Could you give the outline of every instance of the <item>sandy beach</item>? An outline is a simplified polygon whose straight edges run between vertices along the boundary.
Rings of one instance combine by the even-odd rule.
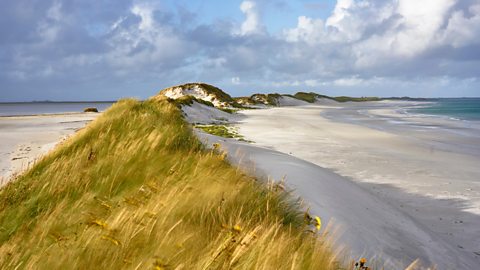
[[[365,256],[378,261],[389,269],[402,269],[418,257],[424,266],[436,265],[438,269],[475,269],[480,261],[480,182],[480,157],[478,128],[476,124],[439,118],[400,114],[397,109],[402,103],[377,102],[371,103],[322,105],[286,107],[243,111],[231,120],[246,139],[255,142],[250,144],[203,135],[210,143],[219,141],[229,154],[232,162],[259,176],[276,180],[285,178],[287,186],[309,206],[312,212],[322,217],[325,222],[333,222],[338,230],[338,243],[348,246],[352,257]]]
[[[351,259],[363,256],[389,269],[403,269],[418,258],[424,266],[434,265],[439,269],[475,269],[480,262],[480,172],[480,127],[477,123],[402,113],[406,104],[391,102],[359,103],[340,103],[323,102],[309,106],[302,102],[287,102],[282,107],[242,111],[232,115],[198,103],[183,108],[190,123],[231,123],[250,143],[218,137],[198,132],[201,139],[207,144],[220,143],[232,163],[260,178],[283,181],[295,197],[299,197],[312,214],[321,216],[325,228],[333,225],[338,250],[343,250],[345,258]],[[63,139],[80,129],[100,114],[70,114],[0,117],[0,165],[2,185],[15,174],[24,170]]]
[[[98,116],[98,113],[69,113],[67,114],[35,115],[27,116],[0,117],[0,186],[8,182],[12,176],[21,172],[33,164],[33,162],[52,149],[56,144],[83,127]]]

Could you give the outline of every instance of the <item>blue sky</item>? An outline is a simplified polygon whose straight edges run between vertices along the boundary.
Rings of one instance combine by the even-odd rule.
[[[110,100],[125,97],[147,98],[165,87],[187,82],[201,81],[216,85],[237,97],[258,92],[293,93],[297,91],[313,91],[327,95],[441,97],[480,96],[480,3],[476,0],[349,0],[327,1],[245,0],[241,1],[200,0],[194,1],[138,0],[5,0],[0,11],[0,101],[63,100]]]

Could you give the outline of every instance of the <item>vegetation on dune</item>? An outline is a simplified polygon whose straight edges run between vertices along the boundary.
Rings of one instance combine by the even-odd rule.
[[[228,103],[230,103],[234,102],[233,98],[228,94],[219,88],[209,84],[203,83],[199,83],[196,85],[198,85],[204,89],[209,93],[211,93],[219,99],[219,100],[224,101]],[[186,86],[188,88],[193,86],[195,84],[193,83],[191,84],[185,84],[185,88]]]
[[[293,95],[293,96],[298,99],[301,100],[311,103],[314,103],[320,95],[317,94],[312,92],[308,93],[304,92],[299,92]]]
[[[214,104],[211,102],[205,100],[199,99],[191,95],[185,95],[187,96],[183,96],[176,99],[172,99],[169,101],[171,101],[181,106],[181,105],[190,106],[195,102],[202,104],[203,104],[210,107],[214,107]]]
[[[183,96],[176,99],[170,99],[169,98],[170,102],[176,103],[179,108],[183,105],[186,106],[190,106],[195,102],[211,107],[215,107],[213,103],[212,102],[201,99],[199,99],[191,95],[185,95],[187,96]],[[223,107],[216,108],[227,113],[232,114],[238,110],[239,109],[235,109]]]
[[[249,97],[235,97],[234,99],[238,104],[245,105],[255,105],[260,104],[274,106],[278,106],[278,99],[282,97],[282,95],[277,93],[269,94],[260,94],[256,93]]]
[[[245,141],[243,136],[239,134],[238,133],[236,129],[230,126],[224,125],[208,125],[198,124],[194,126],[194,127],[199,129],[207,133],[217,136],[227,138],[233,138],[240,139],[244,141]]]
[[[217,150],[206,150],[193,134],[191,127],[182,119],[182,115],[176,104],[164,98],[155,98],[143,102],[132,100],[120,101],[78,133],[41,160],[36,165],[0,190],[0,269],[243,269],[338,269],[337,263],[324,236],[306,232],[314,228],[305,224],[296,204],[291,202],[282,188],[275,184],[264,185],[228,164]]]
[[[338,97],[334,97],[333,99],[338,102],[350,102],[348,101],[355,102],[359,102],[374,101],[378,101],[383,100],[377,97],[352,97],[344,96],[340,96]]]
[[[383,99],[376,97],[350,97],[346,96],[332,97],[311,92],[298,92],[294,95],[273,93],[271,94],[259,94],[261,93],[254,94],[249,97],[237,97],[233,98],[228,94],[222,90],[214,86],[204,83],[189,83],[168,88],[161,91],[159,96],[164,96],[165,92],[177,87],[184,89],[190,89],[196,87],[200,87],[207,93],[212,96],[216,100],[220,101],[223,105],[219,109],[226,111],[224,112],[232,113],[236,111],[235,109],[249,109],[248,105],[257,105],[259,104],[271,106],[279,106],[279,99],[283,96],[287,96],[311,103],[313,103],[319,98],[330,99],[339,102],[349,102],[378,101]],[[187,95],[177,99],[176,103],[183,105],[191,105],[195,101],[209,106],[213,106],[212,102],[202,100],[189,95]]]
[[[214,101],[218,101],[225,105],[222,106],[237,108],[244,108],[241,104],[237,103],[235,99],[221,89],[209,84],[203,83],[188,83],[180,85],[171,87],[161,90],[158,96],[165,96],[166,92],[171,90],[174,88],[180,88],[184,90],[188,89],[192,89],[198,87],[204,90],[208,95],[212,96]],[[198,101],[196,102],[202,103],[209,106],[214,106],[212,102],[204,100],[192,96],[180,102],[185,105],[191,105],[193,101]],[[182,99],[186,96],[178,98],[178,99]],[[223,108],[223,107],[219,109],[230,109],[228,108]]]
[[[278,100],[281,96],[281,95],[277,93],[272,93],[274,94],[255,94],[250,97],[253,100],[258,103],[264,104],[266,105],[277,106],[278,104]]]
[[[254,100],[253,100],[249,97],[234,97],[235,102],[241,105],[252,105],[256,104]]]
[[[310,103],[314,103],[318,98],[322,98],[329,99],[339,102],[350,102],[348,101],[355,102],[376,101],[380,101],[381,99],[377,97],[354,97],[344,96],[332,97],[324,95],[322,95],[312,92],[308,93],[304,92],[297,92],[293,97]]]

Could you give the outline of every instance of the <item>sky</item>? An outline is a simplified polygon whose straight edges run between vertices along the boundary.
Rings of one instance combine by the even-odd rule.
[[[65,100],[114,100],[125,97],[146,98],[169,86],[190,82],[206,82],[219,87],[234,96],[244,96],[260,92],[294,93],[298,91],[310,91],[335,96],[346,95],[355,96],[480,97],[480,0],[299,0],[295,1],[277,0],[8,0],[2,0],[0,12],[0,101]]]

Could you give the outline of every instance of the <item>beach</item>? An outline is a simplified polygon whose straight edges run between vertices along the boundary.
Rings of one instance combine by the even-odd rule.
[[[29,168],[38,159],[52,149],[60,142],[80,129],[99,115],[98,113],[64,113],[60,114],[53,114],[22,116],[0,116],[0,187],[5,184],[15,175]]]
[[[282,181],[287,191],[302,201],[302,208],[322,218],[323,227],[335,241],[335,249],[340,250],[341,257],[348,260],[366,256],[370,263],[392,269],[403,269],[418,258],[424,267],[435,265],[439,269],[474,269],[480,262],[480,178],[480,128],[479,123],[408,113],[404,110],[412,103],[397,101],[342,103],[322,101],[312,105],[304,102],[284,100],[282,104],[288,106],[242,111],[231,114],[197,103],[182,108],[190,123],[229,123],[244,137],[245,141],[223,138],[196,131],[202,141],[208,145],[220,143],[221,149],[227,152],[230,162],[250,174],[265,180]],[[0,117],[0,166],[3,185],[14,175],[23,171],[57,144],[83,127],[100,114],[94,113],[61,113],[63,114]]]
[[[307,207],[326,222],[332,222],[337,229],[338,243],[347,246],[353,257],[364,256],[378,261],[392,269],[402,269],[418,257],[424,266],[435,265],[440,269],[474,269],[480,262],[480,193],[480,160],[478,124],[444,118],[401,113],[401,109],[409,103],[387,101],[368,103],[347,103],[286,107],[243,111],[232,120],[239,131],[251,144],[209,137],[208,140],[220,142],[230,156],[232,162],[257,175],[279,181],[285,179],[286,186],[297,196],[301,197]]]

